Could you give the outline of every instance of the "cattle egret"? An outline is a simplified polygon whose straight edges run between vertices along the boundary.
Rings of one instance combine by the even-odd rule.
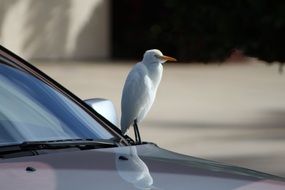
[[[133,125],[135,134],[136,143],[141,145],[141,140],[140,135],[137,124],[143,120],[150,109],[154,101],[156,95],[157,89],[161,80],[163,69],[162,64],[168,61],[176,61],[176,59],[168,56],[163,55],[160,50],[152,49],[153,50],[148,50],[144,53],[143,60],[135,65],[131,70],[128,75],[124,85],[121,102],[121,130],[123,134],[126,134],[130,126]]]

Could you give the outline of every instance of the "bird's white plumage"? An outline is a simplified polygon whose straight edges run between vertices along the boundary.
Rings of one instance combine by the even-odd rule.
[[[162,62],[163,64],[166,60],[159,58],[164,55],[158,50],[149,50],[145,52],[145,53],[142,61],[138,63],[132,68],[127,77],[123,90],[121,102],[121,129],[123,134],[125,134],[136,118],[137,124],[142,121],[150,109],[154,101],[156,95],[157,89],[161,80],[163,69]]]

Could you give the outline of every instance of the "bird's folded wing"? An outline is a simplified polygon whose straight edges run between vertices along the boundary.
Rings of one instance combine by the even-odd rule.
[[[122,131],[125,131],[133,122],[144,107],[146,102],[148,98],[148,92],[147,88],[145,81],[146,72],[143,66],[144,65],[137,65],[139,66],[133,68],[129,74],[125,83],[123,91],[121,106],[122,115],[121,120],[121,125]]]

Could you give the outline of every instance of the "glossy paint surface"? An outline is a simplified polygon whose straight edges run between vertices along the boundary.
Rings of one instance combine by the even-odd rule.
[[[284,179],[259,172],[233,166],[229,166],[210,161],[177,154],[157,147],[148,143],[147,145],[81,151],[79,150],[64,150],[61,152],[53,152],[36,156],[14,158],[10,159],[4,159],[0,161],[0,180],[1,188],[6,189],[41,189],[45,190],[86,189],[120,189],[124,190],[133,189],[188,189],[235,190],[258,189],[276,190],[285,189],[285,183]],[[27,167],[32,167],[35,171],[30,171]]]

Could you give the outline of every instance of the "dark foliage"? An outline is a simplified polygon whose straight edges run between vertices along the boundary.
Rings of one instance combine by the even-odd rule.
[[[284,46],[285,42],[285,1],[255,0],[211,1],[213,0],[157,0],[153,1],[149,0],[121,0],[112,2],[113,14],[113,56],[116,58],[131,58],[140,56],[144,50],[151,48],[158,48],[165,52],[169,52],[183,61],[216,61],[225,59],[233,48],[241,49],[245,54],[256,57],[270,62],[275,61],[285,62]]]

